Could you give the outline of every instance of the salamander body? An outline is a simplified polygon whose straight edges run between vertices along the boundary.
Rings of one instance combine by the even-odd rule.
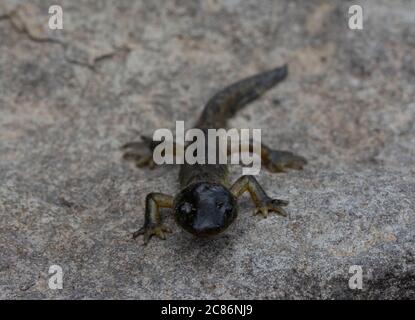
[[[185,230],[198,237],[202,237],[215,235],[227,229],[236,218],[238,213],[237,200],[244,192],[248,191],[256,208],[255,213],[266,217],[270,211],[283,216],[287,215],[283,207],[288,205],[288,201],[270,198],[254,177],[250,175],[241,176],[234,184],[229,184],[228,166],[224,164],[204,164],[189,164],[185,162],[181,167],[179,175],[181,190],[174,196],[153,192],[146,196],[144,225],[132,235],[135,238],[142,234],[146,245],[153,235],[165,240],[166,234],[172,230],[162,223],[159,209],[164,208],[173,208],[175,222]],[[209,100],[194,127],[200,129],[207,135],[207,129],[226,128],[228,119],[232,117],[238,111],[286,78],[288,71],[288,66],[284,66],[241,80],[227,87],[215,95]],[[304,158],[288,151],[274,150],[262,144],[260,154],[262,162],[266,169],[272,172],[282,172],[288,169],[302,169],[307,162]],[[154,167],[152,153],[159,142],[155,142],[148,138],[143,137],[142,141],[128,143],[122,147],[125,151],[124,158],[134,160],[138,167],[149,166]],[[207,161],[209,147],[206,144],[205,155]]]

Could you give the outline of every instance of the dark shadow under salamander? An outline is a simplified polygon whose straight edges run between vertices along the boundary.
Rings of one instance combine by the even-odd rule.
[[[144,225],[132,235],[135,238],[143,234],[145,245],[154,234],[164,240],[167,232],[171,232],[170,228],[162,224],[159,208],[174,208],[174,218],[178,225],[194,235],[203,237],[218,234],[227,228],[235,219],[237,215],[237,198],[247,190],[256,208],[255,214],[260,214],[266,217],[271,211],[286,217],[286,212],[282,207],[288,205],[288,201],[270,198],[254,177],[249,175],[242,176],[231,186],[228,181],[228,165],[216,164],[195,164],[191,165],[184,163],[180,169],[180,177],[181,190],[175,197],[160,193],[153,192],[147,195],[145,202],[145,218]],[[244,79],[229,86],[212,97],[208,102],[195,126],[205,132],[210,128],[226,128],[227,120],[239,110],[260,96],[281,81],[286,78],[289,68],[285,65],[278,68]],[[282,172],[286,169],[301,169],[307,162],[304,158],[287,151],[274,150],[262,144],[261,149],[261,157],[262,165],[272,172]],[[154,168],[153,151],[159,142],[153,142],[150,138],[143,137],[141,141],[128,143],[123,146],[125,159],[133,160],[138,167],[148,166]]]

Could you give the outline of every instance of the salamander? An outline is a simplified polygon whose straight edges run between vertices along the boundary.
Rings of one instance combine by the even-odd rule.
[[[154,192],[149,193],[145,199],[144,225],[132,235],[134,239],[143,234],[144,244],[147,244],[153,235],[164,240],[171,229],[163,223],[160,213],[161,208],[173,208],[174,219],[177,224],[185,230],[194,235],[200,237],[212,236],[220,233],[227,229],[235,220],[238,213],[237,199],[247,191],[250,195],[255,207],[255,213],[267,217],[270,211],[282,216],[287,216],[287,212],[282,208],[288,205],[288,201],[270,197],[264,190],[253,175],[243,175],[232,184],[229,183],[229,173],[227,164],[209,164],[189,164],[185,162],[180,168],[179,177],[181,189],[175,196]],[[286,78],[288,73],[288,65],[283,66],[249,77],[232,84],[217,93],[208,101],[194,127],[206,132],[210,128],[226,128],[228,119],[232,117],[239,110],[258,98],[267,91]],[[307,162],[305,158],[288,151],[274,150],[261,143],[261,158],[262,164],[269,172],[283,172],[287,169],[302,169]],[[123,146],[124,158],[135,161],[138,167],[154,167],[153,154],[154,148],[160,143],[147,137],[142,137],[141,141],[128,143]]]

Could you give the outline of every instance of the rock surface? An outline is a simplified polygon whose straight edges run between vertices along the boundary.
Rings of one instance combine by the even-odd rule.
[[[348,1],[244,1],[238,0],[216,1],[115,1],[19,1],[1,0],[0,8],[0,298],[80,298],[227,298],[290,298],[415,298],[415,1],[352,1],[364,6],[364,30],[348,29]],[[173,120],[185,120],[189,126],[196,119],[204,104],[215,91],[236,80],[285,62],[290,64],[290,76],[286,81],[240,113],[231,122],[236,127],[262,128],[264,142],[275,148],[292,150],[305,156],[310,161],[305,170],[273,175],[263,170],[258,178],[271,195],[290,200],[289,219],[272,215],[267,220],[252,216],[253,207],[246,196],[242,201],[239,219],[225,234],[210,241],[194,239],[175,225],[166,211],[166,223],[173,226],[173,232],[165,242],[154,238],[146,247],[130,236],[143,222],[143,201],[149,191],[174,193],[178,191],[177,168],[137,169],[121,159],[120,145],[161,127],[174,128]],[[64,30],[48,30],[48,6],[57,3],[64,9]],[[49,290],[49,266],[58,264],[64,269],[63,290]],[[351,265],[360,265],[363,271],[363,290],[351,290],[348,285]],[[238,167],[232,169],[234,180],[242,172]]]

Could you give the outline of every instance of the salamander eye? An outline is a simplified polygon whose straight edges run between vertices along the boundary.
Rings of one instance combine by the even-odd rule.
[[[186,202],[182,204],[180,208],[180,212],[183,214],[189,214],[193,211],[193,207],[191,203]]]
[[[233,211],[233,207],[229,205],[228,205],[225,210],[225,216],[227,216],[231,215]]]
[[[223,202],[218,202],[216,205],[217,208],[219,209],[223,207]]]

